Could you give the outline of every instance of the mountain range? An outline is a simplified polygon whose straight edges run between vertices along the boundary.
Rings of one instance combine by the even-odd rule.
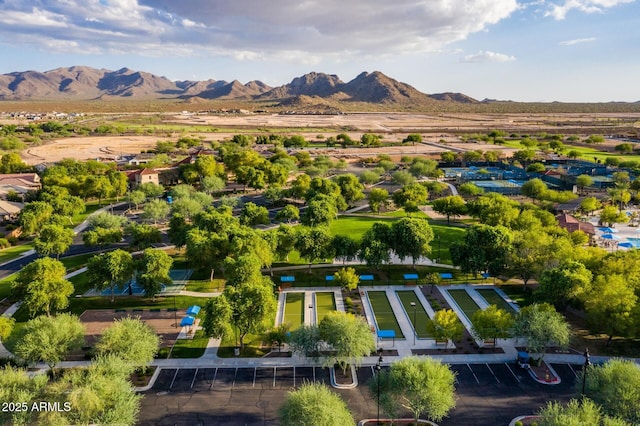
[[[31,71],[9,73],[0,75],[0,100],[80,100],[129,98],[142,99],[181,99],[191,102],[206,99],[237,100],[271,100],[287,104],[302,100],[321,104],[328,101],[344,101],[392,104],[432,105],[444,102],[467,103],[479,103],[474,99],[459,93],[445,93],[428,95],[405,83],[400,82],[379,72],[364,72],[349,82],[344,82],[336,75],[313,72],[294,78],[290,83],[277,87],[271,87],[260,81],[253,81],[243,84],[236,80],[230,82],[213,80],[199,81],[172,81],[164,77],[141,71],[124,68],[114,71],[83,66],[66,67],[43,72]]]

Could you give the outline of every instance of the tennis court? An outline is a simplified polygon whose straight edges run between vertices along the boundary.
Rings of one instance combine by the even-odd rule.
[[[477,292],[487,301],[489,305],[496,305],[499,309],[503,309],[513,315],[516,315],[516,310],[508,303],[504,299],[495,289],[489,288],[484,289],[476,289]]]
[[[434,338],[427,331],[427,324],[430,320],[428,315],[422,304],[413,290],[407,290],[405,291],[396,291],[396,294],[404,308],[406,314],[416,333],[417,338],[423,339]],[[414,307],[410,305],[415,302],[415,319],[414,316]]]
[[[393,311],[385,291],[367,291],[367,295],[369,299],[371,307],[373,311],[378,331],[379,330],[391,330],[395,331],[395,337],[400,339],[404,337]]]
[[[284,310],[283,323],[289,325],[291,331],[298,329],[304,321],[304,302],[305,294],[302,292],[287,292],[285,296],[285,305]]]

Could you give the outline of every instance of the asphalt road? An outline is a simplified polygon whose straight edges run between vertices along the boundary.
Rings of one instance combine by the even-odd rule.
[[[144,394],[138,425],[277,425],[277,411],[288,391],[299,386],[306,381],[319,381],[329,385],[329,373],[327,369],[307,367],[287,367],[269,368],[258,367],[254,368],[206,368],[170,369],[162,370],[153,388]],[[456,407],[447,418],[438,423],[442,426],[457,425],[508,425],[511,419],[519,415],[531,414],[550,400],[568,401],[574,394],[576,373],[581,367],[564,364],[551,364],[563,380],[560,384],[552,386],[537,383],[524,371],[510,364],[459,364],[451,366],[457,375],[456,391],[458,399]],[[368,366],[358,369],[359,386],[354,389],[334,390],[343,397],[356,419],[375,418],[377,414],[375,395],[371,395],[366,384],[373,376],[373,368]]]

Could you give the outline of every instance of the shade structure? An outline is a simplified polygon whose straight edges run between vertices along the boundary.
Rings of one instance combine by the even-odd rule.
[[[623,242],[618,244],[618,247],[629,248],[635,248],[635,244],[631,242]]]
[[[598,228],[601,232],[606,233],[615,233],[619,232],[618,230],[610,227],[602,227]]]
[[[200,312],[201,308],[200,306],[196,305],[192,305],[187,309],[186,314],[190,316],[195,316]]]
[[[621,238],[615,235],[610,233],[606,233],[601,235],[601,238],[609,240],[618,240]]]
[[[194,324],[195,320],[194,318],[190,316],[186,316],[181,320],[180,325],[182,327],[186,326],[190,326]]]

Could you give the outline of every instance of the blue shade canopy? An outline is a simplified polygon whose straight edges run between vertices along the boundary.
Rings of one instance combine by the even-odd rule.
[[[190,316],[186,316],[181,320],[180,325],[181,327],[193,325],[195,321],[195,319],[194,318]]]
[[[606,233],[601,235],[601,238],[611,240],[618,240],[621,238],[615,235],[610,233]]]
[[[606,233],[615,233],[619,232],[618,230],[610,227],[602,227],[598,228],[601,232]]]
[[[440,277],[443,279],[452,279],[453,277],[452,273],[440,273]]]
[[[195,316],[200,312],[201,308],[200,306],[194,305],[192,306],[191,306],[187,309],[186,314],[191,316]]]
[[[633,248],[635,247],[634,243],[630,242],[623,242],[618,244],[618,247],[629,248]]]

